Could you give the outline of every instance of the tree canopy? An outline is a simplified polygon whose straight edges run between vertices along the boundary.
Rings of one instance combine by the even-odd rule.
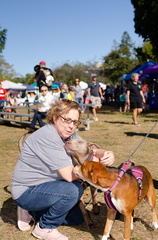
[[[13,65],[8,64],[4,59],[2,55],[0,55],[0,81],[3,80],[10,80],[17,75],[17,74],[14,69],[13,66]]]
[[[134,47],[134,43],[132,43],[132,41],[128,33],[126,32],[124,32],[122,36],[121,42],[120,44],[115,41],[114,42],[114,46],[112,50],[108,55],[103,58],[104,62],[104,73],[107,78],[110,79],[113,84],[115,84],[119,83],[120,79],[120,78],[123,74],[127,73],[133,69],[138,63],[138,62],[135,56]]]
[[[4,48],[5,48],[6,38],[7,29],[3,29],[2,31],[0,26],[0,52],[1,54]]]
[[[133,3],[134,8],[134,12],[135,32],[145,40],[143,41],[150,41],[150,44],[151,42],[153,48],[153,52],[157,57],[158,59],[158,43],[157,45],[158,37],[158,30],[157,26],[158,18],[158,1],[156,0],[131,0],[132,5]]]
[[[92,72],[95,67],[95,63],[90,63],[84,64],[77,62],[76,64],[72,65],[66,63],[63,65],[55,69],[53,74],[56,81],[61,81],[67,83],[69,85],[73,85],[74,83],[75,78],[79,78],[81,82],[82,81],[86,81],[85,82],[89,81],[90,76],[90,72]]]

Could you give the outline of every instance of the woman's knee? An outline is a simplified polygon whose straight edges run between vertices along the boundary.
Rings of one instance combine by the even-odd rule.
[[[81,198],[81,197],[83,193],[83,187],[79,182],[75,181],[73,182],[72,182],[70,187],[68,191],[69,191],[69,196],[74,198],[75,195],[78,200]]]
[[[142,108],[138,108],[137,111],[138,115],[142,112]]]

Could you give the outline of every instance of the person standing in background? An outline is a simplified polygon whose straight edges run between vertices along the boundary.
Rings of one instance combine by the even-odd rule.
[[[137,73],[133,73],[131,77],[132,81],[130,82],[129,83],[127,89],[127,99],[128,105],[133,111],[132,119],[135,126],[140,126],[137,119],[139,114],[142,112],[142,105],[143,101],[145,104],[145,99],[143,94],[141,86],[138,84],[139,74]]]
[[[6,89],[5,90],[2,86],[2,84],[0,81],[0,107],[1,111],[5,110],[3,108],[6,102],[7,97],[8,95]],[[1,118],[4,118],[4,115],[1,115]]]
[[[75,101],[80,104],[81,111],[83,111],[83,93],[82,89],[80,85],[80,81],[77,77],[74,82],[74,86],[73,87],[75,91]]]
[[[119,95],[120,108],[120,112],[124,112],[125,106],[125,92],[123,92],[123,93]]]
[[[7,90],[6,89],[2,87],[2,83],[0,81],[0,105],[3,105],[3,107],[6,100],[7,96]]]
[[[145,102],[143,108],[144,111],[147,111],[147,103],[149,90],[148,85],[146,82],[147,81],[142,81],[142,87],[141,85],[142,89],[142,90],[145,100]]]
[[[92,77],[92,81],[88,84],[88,88],[87,92],[91,102],[94,106],[92,107],[92,111],[94,116],[94,120],[97,121],[98,121],[97,115],[97,111],[101,108],[102,104],[101,103],[101,98],[102,100],[104,99],[101,88],[99,84],[99,83],[96,78],[96,74],[92,74],[91,77]]]
[[[46,62],[44,61],[40,61],[39,65],[36,65],[34,68],[34,69],[36,73],[34,79],[35,82],[37,82],[37,86],[39,87],[39,91],[41,92],[41,87],[43,86],[47,86],[49,91],[53,90],[52,89],[52,82],[54,81],[53,74],[51,70],[52,69],[47,68],[46,66]]]
[[[126,88],[125,95],[125,103],[124,112],[129,112],[130,110],[130,106],[128,104],[127,89]]]

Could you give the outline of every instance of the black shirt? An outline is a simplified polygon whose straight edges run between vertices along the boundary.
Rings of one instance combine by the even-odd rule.
[[[134,84],[133,82],[129,82],[127,89],[127,91],[130,91],[130,101],[132,102],[137,101],[139,101],[137,100],[142,101],[142,97],[140,93],[141,89],[142,90],[140,85],[138,84]]]

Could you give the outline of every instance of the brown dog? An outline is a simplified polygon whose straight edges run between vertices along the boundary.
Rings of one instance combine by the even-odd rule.
[[[117,187],[112,191],[111,195],[113,204],[118,210],[118,211],[124,215],[124,240],[130,240],[130,233],[133,228],[133,215],[134,209],[144,198],[149,203],[152,208],[153,214],[153,223],[152,223],[155,228],[158,228],[158,220],[156,210],[156,195],[151,174],[149,172],[146,168],[142,166],[137,166],[142,169],[143,173],[142,185],[143,187],[141,197],[142,198],[138,199],[138,193],[139,191],[137,182],[135,178],[128,173],[125,173],[121,179]],[[94,162],[85,162],[83,165],[75,167],[74,171],[77,176],[83,180],[88,182],[88,183],[104,192],[108,190],[115,182],[118,175],[118,168],[106,167],[100,163]],[[113,209],[108,208],[107,219],[103,235],[102,240],[107,240],[110,235],[110,231],[114,220],[116,215],[116,211],[112,210]]]
[[[82,165],[85,161],[94,160],[95,158],[96,162],[98,159],[93,157],[93,151],[94,149],[98,149],[98,151],[102,151],[99,148],[99,146],[93,143],[87,142],[86,140],[80,139],[70,139],[72,140],[68,140],[65,144],[65,149],[70,156],[71,156],[74,163],[78,165]],[[90,185],[91,194],[92,198],[93,210],[94,215],[99,214],[100,209],[99,208],[97,200],[97,189],[91,186]],[[94,225],[93,224],[86,211],[83,199],[81,198],[80,208],[82,212],[83,216],[87,226],[90,228]]]

